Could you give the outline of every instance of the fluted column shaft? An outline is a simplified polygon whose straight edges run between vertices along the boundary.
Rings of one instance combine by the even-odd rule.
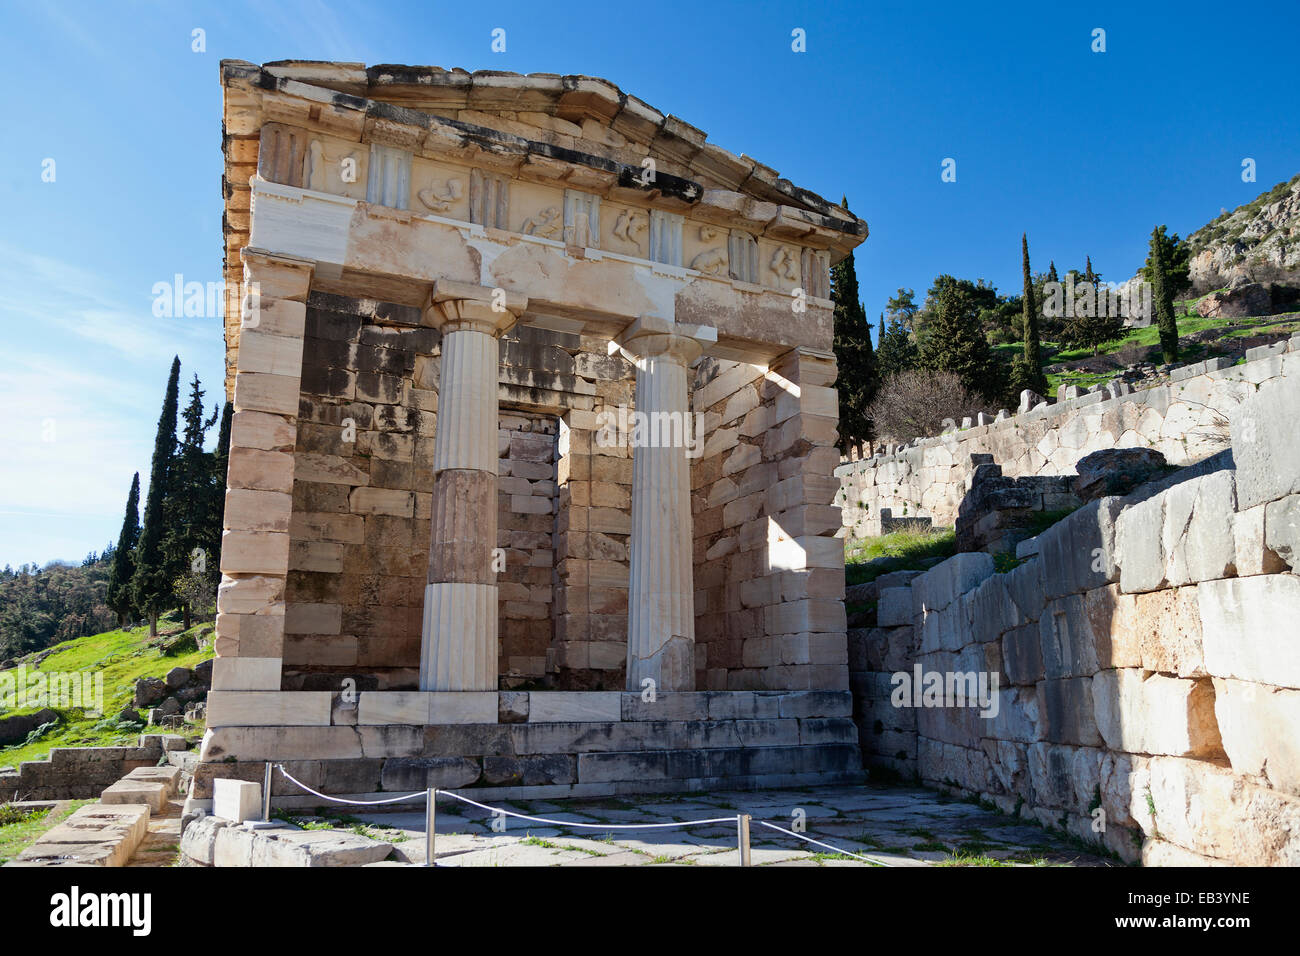
[[[498,335],[513,324],[524,302],[513,296],[507,304],[514,308],[493,309],[489,290],[438,283],[425,312],[425,323],[443,330],[438,416],[435,428],[434,466],[429,563],[423,608],[420,689],[431,691],[484,691],[497,689],[498,633],[498,597],[492,558],[497,532]]]
[[[694,690],[694,622],[690,474],[686,440],[688,415],[687,368],[717,334],[712,329],[683,326],[655,317],[644,317],[624,332],[616,344],[636,367],[635,412],[642,428],[633,431],[627,684],[628,690],[640,690],[644,679],[652,679],[657,692]]]

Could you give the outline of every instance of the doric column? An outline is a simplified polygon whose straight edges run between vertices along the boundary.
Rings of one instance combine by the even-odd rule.
[[[435,284],[424,313],[424,323],[442,332],[438,417],[435,425],[434,476],[429,564],[423,611],[420,688],[427,691],[484,691],[497,689],[498,627],[498,593],[492,559],[497,533],[498,409],[498,336],[510,328],[527,305],[524,297],[466,283],[439,281]]]
[[[640,691],[642,679],[651,678],[658,692],[694,690],[694,633],[691,498],[687,443],[688,413],[687,369],[716,338],[716,329],[684,325],[658,316],[642,316],[610,344],[637,367],[632,439],[633,468],[627,673],[627,689]]]

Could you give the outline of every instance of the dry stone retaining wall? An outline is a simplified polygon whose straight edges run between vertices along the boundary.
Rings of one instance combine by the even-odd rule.
[[[921,440],[912,445],[855,462],[844,462],[835,472],[842,484],[836,500],[843,510],[845,533],[851,540],[879,535],[890,518],[928,516],[936,526],[953,526],[973,472],[972,455],[990,455],[1008,478],[1073,474],[1078,460],[1100,449],[1135,447],[1157,449],[1172,465],[1188,465],[1220,450],[1227,445],[1227,419],[1232,410],[1260,385],[1300,368],[1300,337],[1290,341],[1250,350],[1244,365],[1221,367],[1225,359],[1196,363],[1173,370],[1168,384],[1134,392],[1119,384],[968,429]]]
[[[1300,575],[1300,443],[1294,439],[1300,412],[1300,377],[1266,381],[1231,413],[1232,449],[1122,497],[1092,501],[1038,536],[1036,556],[1007,573],[995,573],[990,554],[961,553],[923,574],[892,575],[877,582],[877,628],[851,632],[850,645],[857,718],[866,760],[996,804],[1148,864],[1300,864]],[[997,677],[997,713],[961,706],[895,706],[896,674],[915,675],[984,674]]]

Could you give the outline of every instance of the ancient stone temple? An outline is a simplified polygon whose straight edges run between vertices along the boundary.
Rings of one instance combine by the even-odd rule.
[[[208,736],[193,797],[208,798],[212,776],[260,778],[263,760],[280,761],[308,784],[339,795],[469,786],[554,795],[858,780],[859,762],[848,684],[836,442],[837,408],[828,268],[866,237],[867,223],[599,78],[330,63],[223,63],[226,283],[242,286],[242,309],[226,316],[227,386],[234,408]]]

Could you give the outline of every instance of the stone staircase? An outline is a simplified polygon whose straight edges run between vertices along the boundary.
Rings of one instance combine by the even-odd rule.
[[[189,788],[195,754],[174,748],[185,745],[181,738],[152,735],[142,739],[140,748],[86,748],[90,750],[122,750],[157,751],[165,756],[167,764],[137,766],[102,790],[99,803],[81,807],[65,820],[45,832],[35,843],[24,850],[6,867],[53,866],[106,867],[171,865],[180,839],[182,802],[179,795]],[[53,751],[50,763],[55,769],[67,765],[81,765],[77,759],[56,759]],[[55,751],[75,752],[74,748],[56,748]],[[68,783],[70,790],[87,785]]]

